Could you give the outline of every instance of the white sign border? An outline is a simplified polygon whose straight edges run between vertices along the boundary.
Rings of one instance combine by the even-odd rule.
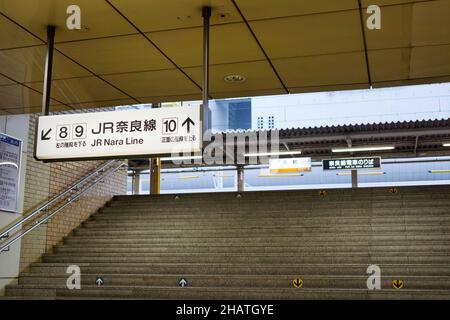
[[[153,154],[139,155],[125,155],[121,156],[101,157],[96,157],[66,158],[44,159],[39,159],[37,156],[37,148],[39,136],[39,117],[58,116],[54,114],[55,115],[41,115],[36,118],[35,127],[35,134],[33,154],[33,158],[37,161],[45,163],[63,162],[82,161],[114,160],[140,159],[145,159],[165,157],[170,157],[173,155],[170,153]],[[201,149],[203,149],[203,137],[205,133],[204,122],[204,107],[199,105],[200,112],[201,134],[201,138],[202,140],[201,145]],[[77,115],[76,114],[60,114],[63,115]],[[128,110],[116,110],[119,111],[125,112]],[[107,112],[115,112],[114,111],[104,111]],[[193,155],[196,152],[192,152]],[[87,113],[81,113],[84,114],[89,114]]]

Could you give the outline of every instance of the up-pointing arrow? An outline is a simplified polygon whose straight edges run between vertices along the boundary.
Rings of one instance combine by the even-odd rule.
[[[41,133],[41,140],[44,141],[52,139],[49,136],[50,132],[51,134],[52,129],[49,129],[44,135],[44,131],[46,130],[42,130]]]
[[[182,123],[182,126],[185,126],[185,124],[187,128],[187,132],[190,133],[190,127],[191,125],[195,126],[195,122],[189,117]]]
[[[102,286],[104,283],[103,279],[100,277],[97,278],[95,284],[96,282],[97,286]]]
[[[181,287],[185,287],[189,284],[188,283],[186,279],[183,278],[179,280],[179,286]]]

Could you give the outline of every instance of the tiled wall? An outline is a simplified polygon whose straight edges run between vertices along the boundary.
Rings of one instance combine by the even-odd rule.
[[[113,175],[95,187],[76,202],[69,206],[46,223],[31,232],[22,239],[21,248],[20,271],[28,270],[29,264],[38,261],[42,254],[49,251],[54,245],[58,243],[83,221],[100,208],[116,194],[126,194],[127,180],[127,170],[120,170]],[[79,179],[98,167],[103,161],[66,162],[45,164],[34,159],[33,155],[36,115],[30,115],[29,139],[27,157],[27,168],[25,182],[24,213],[40,205],[50,197],[58,194]]]

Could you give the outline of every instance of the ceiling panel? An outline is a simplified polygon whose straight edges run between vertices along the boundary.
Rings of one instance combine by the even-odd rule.
[[[115,37],[60,44],[56,46],[59,50],[96,74],[104,74],[130,72],[173,68],[173,64],[168,61],[152,44],[141,35],[131,35],[127,36]]]
[[[360,51],[364,49],[362,38],[361,25],[358,9],[352,11],[286,18],[251,22],[251,26],[260,42],[270,58],[281,58],[355,51]]]
[[[0,51],[0,72],[5,75],[19,82],[23,83],[39,81],[44,81],[44,75],[46,50],[46,46],[39,46],[37,47],[30,47],[17,49],[5,50]],[[75,63],[71,61],[58,52],[54,52],[53,79],[60,79],[90,75],[91,74]]]
[[[200,89],[193,84],[186,76],[176,69],[166,70],[143,72],[124,74],[110,75],[104,76],[105,79],[119,88],[136,98],[143,97],[180,95],[191,94],[200,92]]]
[[[398,80],[409,78],[411,51],[409,48],[403,48],[399,49],[391,49],[371,51],[368,52],[372,81],[374,82]]]
[[[299,87],[289,88],[290,93],[300,93],[321,92],[330,92],[334,91],[351,90],[370,89],[368,84],[343,84],[341,85],[335,85],[315,86]]]
[[[364,8],[367,8],[368,6],[376,4],[377,5],[381,7],[395,5],[413,3],[418,2],[435,1],[433,0],[378,0],[375,2],[372,0],[363,0],[361,1],[363,9]]]
[[[245,91],[267,89],[283,89],[282,85],[267,61],[259,61],[255,62],[251,62],[219,65],[211,66],[210,73],[210,89],[212,96],[216,93],[232,92],[233,94],[241,91]],[[202,69],[200,66],[195,68],[187,68],[183,70],[192,77],[196,81],[201,83],[202,79]],[[229,83],[224,80],[225,76],[232,75],[234,74],[241,75],[247,79],[243,82],[239,83]]]
[[[52,98],[64,103],[69,104],[98,101],[107,100],[124,99],[128,98],[127,96],[105,82],[95,77],[85,77],[81,78],[78,78],[62,80],[57,80],[53,81],[51,93]],[[42,83],[37,82],[29,85],[38,90],[42,90]]]
[[[44,43],[40,40],[19,27],[15,24],[3,16],[0,15],[0,49],[13,48],[28,46],[39,45]],[[0,13],[2,10],[1,1],[0,3]]]
[[[374,82],[373,85],[374,88],[393,87],[398,86],[419,85],[424,84],[441,83],[450,82],[450,76],[444,76],[440,77],[432,77],[422,78],[410,79],[398,80],[382,82]]]
[[[366,67],[365,56],[363,52],[358,53],[352,53],[306,57],[272,60],[274,65],[287,87],[296,87],[319,86],[346,84],[359,84],[368,82]]]
[[[43,112],[41,107],[25,107],[27,108],[9,109],[7,110],[9,114],[28,114],[39,113]],[[50,109],[50,115],[54,112],[67,111],[73,110],[73,109],[69,107],[64,105],[60,105],[56,104],[57,105],[52,105]]]
[[[436,1],[420,3],[415,4],[413,14],[412,37],[412,44],[415,46],[434,45],[441,44],[450,44],[450,0],[442,0],[440,1]]]
[[[39,113],[42,111],[41,108],[37,107],[27,107],[25,108],[7,109],[8,114],[16,115],[21,114],[28,114]]]
[[[42,95],[36,92],[21,85],[16,84],[14,85],[4,86],[0,86],[0,109],[18,109],[23,108],[38,107],[42,106]],[[52,105],[58,104],[54,101],[50,101]]]
[[[150,103],[169,102],[188,101],[201,100],[202,98],[201,92],[196,94],[179,95],[171,96],[173,95],[162,96],[144,97],[140,97],[139,100],[143,103]]]
[[[85,39],[109,36],[136,33],[135,29],[103,0],[41,0],[37,1],[23,0],[0,0],[0,11],[42,39],[46,40],[46,25],[55,25],[57,28],[55,38],[57,42]],[[78,5],[81,10],[81,16],[82,30],[69,30],[66,25],[66,21],[69,16],[66,12],[69,5]]]
[[[286,91],[283,89],[272,88],[274,89],[253,90],[234,91],[232,94],[233,98],[246,97],[262,96],[267,95],[279,95],[286,94]],[[213,98],[216,99],[222,99],[229,98],[230,96],[230,92],[217,92],[213,94]]]
[[[131,99],[117,99],[115,100],[109,100],[92,102],[76,103],[70,104],[73,108],[78,109],[106,107],[116,106],[133,105],[137,103],[135,100]]]
[[[403,5],[391,6],[383,8],[381,12],[381,30],[367,30],[365,31],[368,50],[393,48],[410,47],[411,43],[412,18],[413,12],[413,4]]]
[[[356,9],[359,7],[357,0],[313,0],[315,1],[307,0],[235,0],[247,20],[255,20],[271,18],[292,16],[299,15],[305,15],[328,12]]]
[[[441,46],[437,46],[421,47],[413,48],[411,54],[411,78],[420,78],[442,76],[446,76],[450,75],[450,45],[443,45]]]
[[[211,6],[212,10],[211,25],[217,24],[243,21],[230,0],[135,0],[111,0],[112,4],[138,27],[141,31],[146,32],[184,28],[202,26],[203,21],[201,8],[206,5]]]
[[[236,24],[217,25],[211,27],[210,36],[210,58],[211,64],[217,64],[257,60],[261,60],[265,58],[261,50],[244,23],[234,23]],[[151,33],[148,34],[149,38],[171,58],[179,67],[202,66],[202,46],[203,28],[190,28],[184,29]]]

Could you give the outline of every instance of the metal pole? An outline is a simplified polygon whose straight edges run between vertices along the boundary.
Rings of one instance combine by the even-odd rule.
[[[209,39],[210,27],[211,7],[206,6],[202,8],[203,24],[203,93],[202,91],[203,99],[203,108],[209,108],[209,51],[210,43]]]
[[[132,180],[132,193],[133,195],[137,195],[140,194],[140,184],[141,178],[140,180],[141,174],[141,172],[140,171],[136,171],[133,173]]]
[[[211,141],[211,123],[212,121],[211,116],[211,112],[209,108],[209,81],[210,47],[210,27],[211,7],[206,6],[202,8],[203,26],[203,72],[202,95],[202,100],[201,117],[203,124],[203,141]]]
[[[237,176],[238,182],[237,180],[238,186],[238,192],[243,192],[244,190],[244,170],[243,166],[238,166],[237,171]]]
[[[43,90],[43,96],[42,111],[43,115],[49,115],[49,111],[51,94],[53,59],[54,46],[55,32],[55,26],[47,26],[47,49],[45,65],[44,85]]]
[[[351,172],[352,188],[358,188],[358,174],[357,170],[352,170]]]
[[[161,194],[160,193],[160,178],[161,163],[160,158],[152,158],[150,161],[151,165],[150,176],[150,194],[155,195]]]

